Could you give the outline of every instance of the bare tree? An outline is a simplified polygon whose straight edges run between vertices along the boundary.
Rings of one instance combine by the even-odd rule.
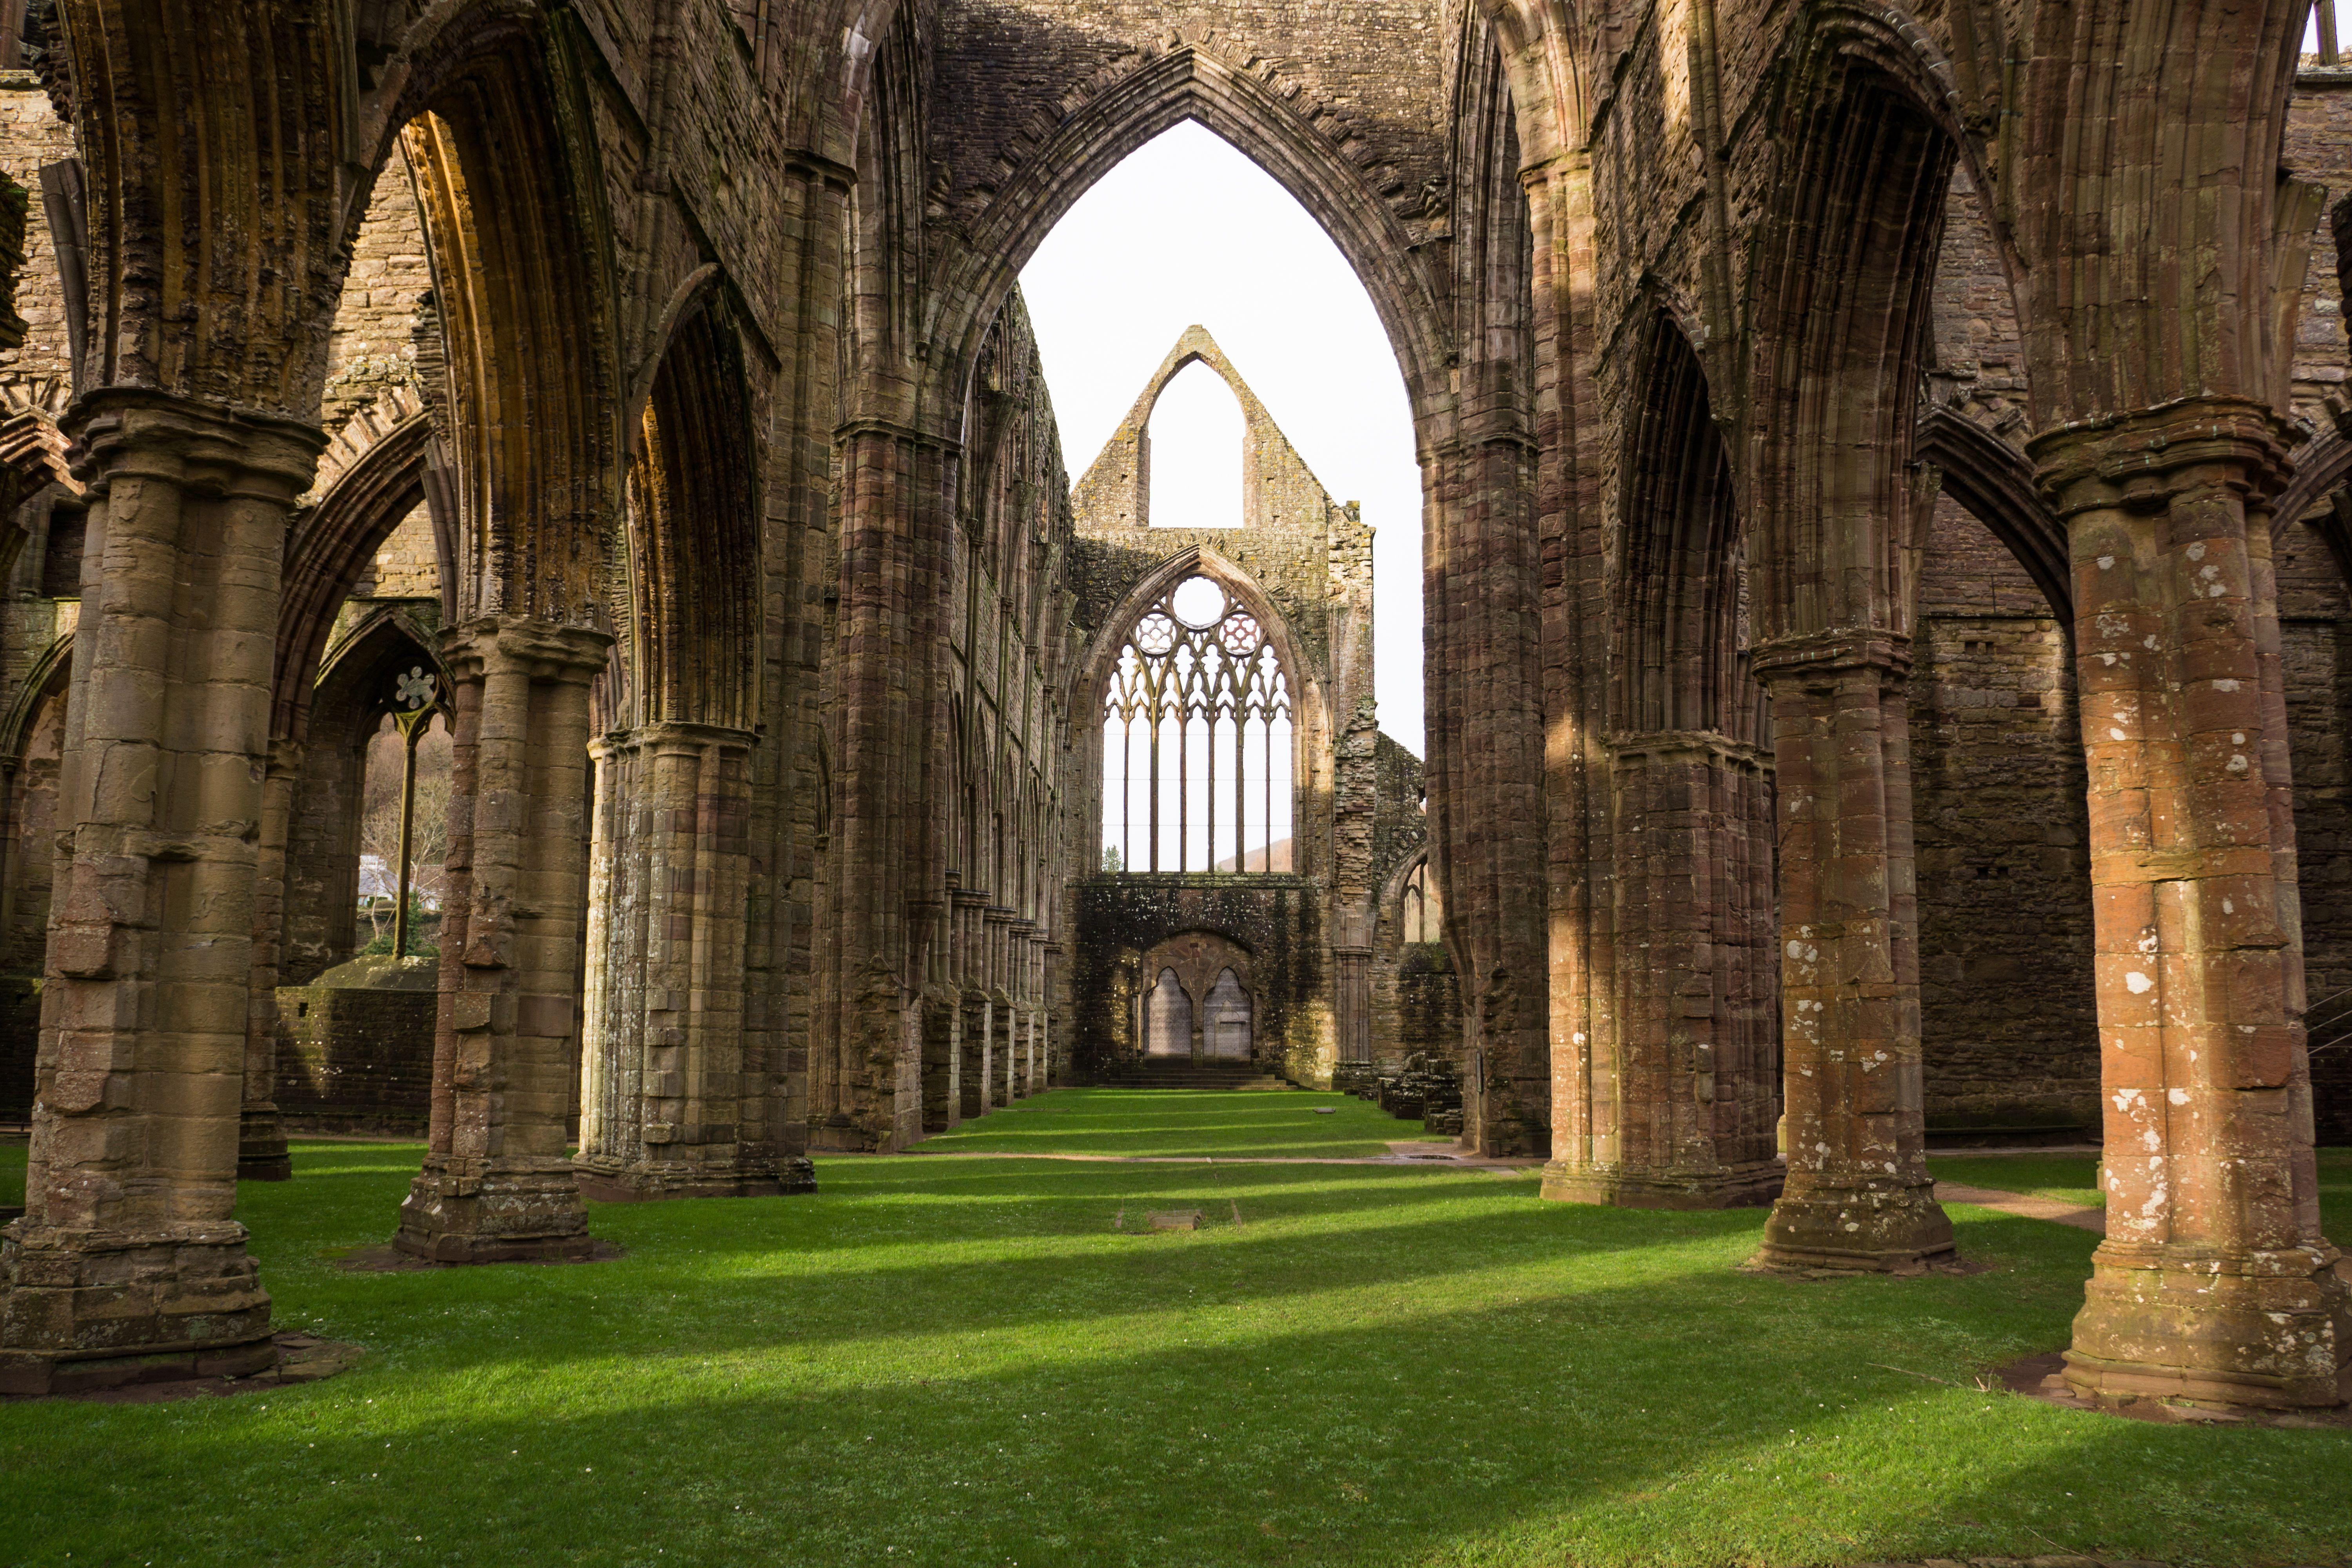
[[[451,745],[443,721],[436,718],[418,741],[411,844],[411,894],[425,909],[439,909],[446,884],[445,866],[451,781]],[[404,742],[395,729],[388,727],[371,739],[367,753],[360,840],[361,854],[380,858],[388,887],[397,878]],[[394,912],[393,898],[372,900],[368,911],[373,939],[388,935]]]

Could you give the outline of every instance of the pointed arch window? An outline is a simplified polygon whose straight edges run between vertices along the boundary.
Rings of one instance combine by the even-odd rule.
[[[1430,881],[1428,861],[1424,857],[1407,876],[1402,887],[1399,913],[1402,941],[1407,943],[1436,942],[1443,940],[1443,913],[1441,891]]]
[[[1287,675],[1259,617],[1209,576],[1187,576],[1142,612],[1131,628],[1108,681],[1104,711],[1104,866],[1110,870],[1285,872],[1291,870],[1293,706]]]

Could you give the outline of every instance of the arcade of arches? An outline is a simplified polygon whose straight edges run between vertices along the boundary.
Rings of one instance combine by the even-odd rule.
[[[1638,1206],[1765,1205],[1764,1266],[1915,1272],[1952,1252],[1923,1157],[1930,1137],[2105,1138],[2108,1215],[2065,1372],[2081,1391],[2301,1407],[2342,1400],[2352,1306],[2317,1219],[2314,1142],[2352,1140],[2352,436],[2340,264],[2351,245],[2352,73],[2297,55],[2301,0],[1634,5],[1499,0],[10,0],[0,77],[1,471],[0,1112],[30,1121],[26,1207],[0,1237],[0,1390],[178,1353],[230,1373],[270,1358],[270,1300],[234,1212],[237,1178],[283,1174],[288,1121],[416,1129],[428,1153],[387,1234],[446,1263],[588,1254],[583,1200],[805,1191],[814,1152],[879,1151],[1144,1054],[1228,1054],[1323,1088],[1428,1050],[1461,1064],[1470,1147],[1545,1159],[1548,1197]],[[1321,489],[1213,341],[1189,333],[1074,487],[1015,277],[1056,219],[1120,158],[1188,119],[1241,148],[1313,213],[1357,269],[1396,352],[1424,478],[1426,762],[1380,733],[1371,704],[1370,531]],[[1204,364],[1244,407],[1242,513],[1224,528],[1152,527],[1148,422],[1160,388]],[[410,847],[434,885],[392,945],[357,920],[372,748],[389,725],[442,736]]]

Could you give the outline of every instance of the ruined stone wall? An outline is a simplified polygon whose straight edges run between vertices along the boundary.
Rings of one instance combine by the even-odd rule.
[[[1458,0],[940,0],[934,36],[939,91],[930,117],[930,147],[940,164],[936,197],[966,231],[1003,185],[1073,110],[1181,42],[1202,48],[1267,85],[1347,157],[1397,211],[1420,216],[1446,184],[1451,44]]]
[[[1937,500],[1920,579],[1910,701],[1915,847],[1918,892],[1922,1030],[1929,1130],[2045,1127],[2095,1137],[2099,1079],[2084,767],[2074,699],[2069,639],[2040,590],[1985,527],[1948,498]]]
[[[2295,412],[2325,429],[2330,421],[2329,402],[2341,405],[2347,364],[2347,348],[2335,244],[2327,215],[2323,210],[2315,235],[2294,340],[2293,393]],[[2283,163],[2297,178],[2326,187],[2332,201],[2352,187],[2352,79],[2340,72],[2303,72],[2291,102]]]
[[[2335,1021],[2352,999],[2352,601],[2335,557],[2316,530],[2300,524],[2288,526],[2275,546],[2303,920],[2305,989],[2314,1016],[2312,1068],[2316,1132],[2323,1144],[2352,1144],[2352,1044],[2338,1043],[2347,1029]]]
[[[0,70],[0,170],[29,196],[26,238],[26,267],[16,281],[14,308],[28,327],[24,343],[16,349],[0,349],[0,402],[60,414],[72,395],[72,321],[39,170],[76,156],[72,130],[58,117],[37,77],[29,70]]]
[[[1253,1059],[1304,1083],[1320,1071],[1328,1078],[1328,987],[1322,952],[1323,896],[1307,879],[1284,875],[1145,873],[1090,878],[1071,889],[1074,944],[1071,964],[1072,1068],[1082,1080],[1114,1071],[1141,1053],[1133,1000],[1157,978],[1140,973],[1145,955],[1169,939],[1189,931],[1205,931],[1232,942],[1248,953],[1254,1008]]]
[[[428,1121],[436,991],[304,985],[280,988],[278,1068],[275,1093],[281,1113],[294,1131],[413,1137],[423,1134]]]
[[[331,432],[341,429],[355,415],[394,390],[419,391],[419,349],[430,363],[438,359],[441,323],[432,298],[433,281],[422,220],[405,159],[396,155],[378,178],[366,217],[353,241],[351,267],[328,343],[328,374],[322,403],[322,422]]]
[[[1928,370],[1929,395],[1936,403],[1954,405],[2012,443],[2021,444],[2032,432],[2024,349],[2010,279],[1994,238],[1984,202],[1964,166],[1953,174],[1934,283],[1932,354]]]

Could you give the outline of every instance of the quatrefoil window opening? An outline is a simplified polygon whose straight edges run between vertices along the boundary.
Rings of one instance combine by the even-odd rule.
[[[1286,674],[1259,620],[1212,578],[1197,574],[1186,578],[1139,615],[1112,674],[1104,709],[1104,864],[1129,871],[1285,871],[1291,868],[1292,710]]]
[[[429,706],[435,700],[437,678],[418,666],[395,679],[394,699],[400,706],[410,712]]]

